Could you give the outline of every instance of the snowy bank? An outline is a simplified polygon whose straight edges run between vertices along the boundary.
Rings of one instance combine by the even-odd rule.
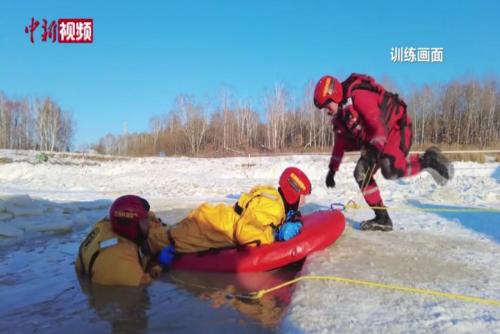
[[[343,237],[331,247],[309,257],[302,274],[328,275],[457,293],[491,299],[500,300],[500,267],[497,259],[500,254],[500,214],[496,212],[464,212],[459,210],[470,208],[500,208],[500,164],[493,162],[484,163],[456,162],[455,178],[444,187],[438,187],[426,172],[416,177],[397,181],[385,181],[379,174],[375,175],[395,226],[394,233],[366,233],[356,229],[360,221],[373,216],[369,210],[353,210],[346,213],[349,225]],[[329,157],[324,155],[306,155],[270,157],[249,157],[213,159],[173,157],[118,160],[109,159],[95,164],[79,164],[77,159],[71,156],[60,158],[60,164],[33,163],[17,158],[15,152],[1,151],[0,156],[6,152],[13,162],[0,164],[0,235],[21,238],[33,232],[61,231],[92,224],[105,213],[112,199],[127,193],[135,193],[150,200],[153,210],[166,211],[193,207],[203,201],[232,203],[239,193],[259,184],[276,184],[282,170],[289,165],[298,166],[310,176],[314,188],[304,211],[328,209],[332,202],[346,203],[350,200],[365,204],[352,175],[356,160],[347,159],[336,176],[336,189],[327,189],[324,184]],[[330,282],[313,281],[298,283],[281,330],[285,332],[347,332],[352,333],[375,332],[500,332],[500,308],[432,297]],[[456,212],[424,211],[424,210],[457,208]],[[173,218],[166,221],[172,225],[177,221]]]

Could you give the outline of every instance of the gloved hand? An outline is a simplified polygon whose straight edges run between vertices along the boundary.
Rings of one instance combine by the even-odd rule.
[[[160,276],[163,269],[161,266],[157,265],[153,265],[153,266],[149,268],[148,272],[151,277],[151,278],[156,279]]]
[[[168,246],[163,248],[160,253],[158,257],[158,260],[160,264],[164,267],[169,267],[172,265],[175,255],[175,248],[172,244]]]
[[[291,222],[300,221],[301,213],[299,210],[295,211],[296,210],[289,210],[287,213],[286,220],[285,218],[285,223],[287,222]]]
[[[382,155],[382,151],[380,149],[373,145],[367,144],[369,145],[364,146],[361,151],[361,155],[366,159],[367,159],[369,165],[374,165],[372,164],[380,163],[379,161]]]
[[[282,241],[287,241],[299,234],[302,226],[302,222],[296,221],[298,222],[287,222],[285,223],[278,229],[277,234],[277,240]]]
[[[330,169],[326,177],[325,183],[328,188],[334,188],[335,186],[335,182],[334,177],[335,175],[335,171],[331,170]]]

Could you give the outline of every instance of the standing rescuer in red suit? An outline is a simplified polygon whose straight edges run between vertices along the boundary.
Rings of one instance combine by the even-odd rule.
[[[426,168],[440,185],[444,185],[452,177],[453,171],[451,163],[440,151],[437,147],[428,148],[423,155],[414,154],[408,155],[412,140],[412,126],[405,102],[395,94],[388,92],[370,76],[358,74],[352,74],[342,84],[335,78],[329,75],[323,76],[316,85],[314,95],[314,104],[321,109],[325,108],[331,117],[335,135],[335,139],[325,185],[332,189],[335,185],[334,177],[339,168],[344,152],[349,151],[360,151],[361,155],[354,170],[354,176],[366,201],[373,209],[375,213],[375,218],[362,222],[360,226],[361,230],[378,231],[392,231],[392,222],[385,207],[378,188],[374,178],[376,171],[380,169],[385,179],[395,179],[416,175]]]

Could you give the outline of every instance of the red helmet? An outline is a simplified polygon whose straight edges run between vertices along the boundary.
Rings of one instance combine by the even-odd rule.
[[[328,103],[333,102],[338,104],[342,101],[343,95],[343,91],[341,83],[335,78],[329,75],[325,75],[320,79],[316,85],[314,93],[314,103],[317,108],[324,108]]]
[[[139,222],[148,217],[148,214],[150,207],[149,203],[144,199],[138,196],[132,195],[126,195],[116,199],[111,206],[109,213],[109,215],[113,231],[119,235],[134,241],[138,238],[140,229],[139,228]]]
[[[283,172],[280,177],[279,181],[279,185],[285,199],[288,204],[295,204],[298,200],[301,194],[306,195],[311,194],[311,183],[309,179],[304,172],[299,169],[295,167],[287,167]]]

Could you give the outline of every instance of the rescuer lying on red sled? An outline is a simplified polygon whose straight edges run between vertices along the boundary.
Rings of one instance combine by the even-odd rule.
[[[120,197],[112,203],[108,217],[98,222],[82,243],[75,264],[78,273],[96,283],[107,285],[125,285],[134,286],[152,281],[162,270],[158,262],[167,267],[172,263],[175,253],[192,253],[217,248],[251,246],[270,244],[276,240],[281,241],[289,240],[299,233],[302,225],[298,219],[300,207],[305,203],[305,197],[311,193],[311,181],[299,168],[289,167],[284,170],[279,179],[279,187],[265,186],[256,186],[247,193],[243,193],[233,207],[223,204],[213,205],[204,203],[194,210],[184,219],[172,227],[164,226],[150,209],[149,203],[139,196],[129,195]]]

